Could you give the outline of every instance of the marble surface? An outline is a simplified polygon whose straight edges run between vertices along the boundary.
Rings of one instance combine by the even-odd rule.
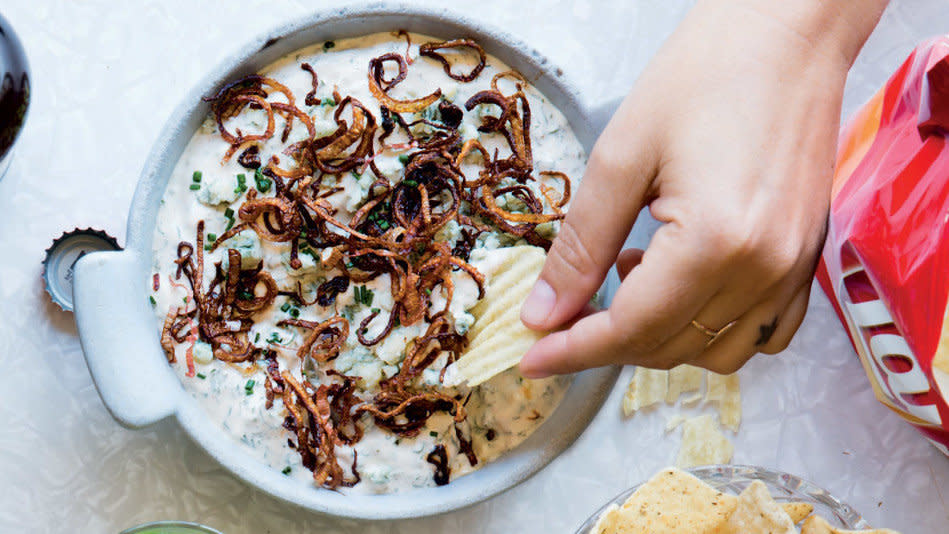
[[[558,460],[531,480],[490,501],[451,514],[418,520],[378,523],[335,520],[291,507],[243,485],[197,448],[171,420],[141,431],[124,430],[112,421],[100,401],[84,364],[72,317],[49,303],[40,280],[42,253],[56,235],[79,225],[103,228],[123,242],[128,204],[150,145],[173,106],[202,73],[250,37],[280,22],[333,4],[323,1],[268,0],[251,2],[0,0],[0,10],[19,31],[33,67],[33,105],[10,171],[0,183],[0,356],[5,372],[0,375],[0,532],[111,532],[152,519],[200,520],[228,533],[306,532],[570,532],[608,498],[673,461],[679,435],[662,433],[667,407],[625,421],[619,411],[622,383],[584,436]],[[827,488],[862,512],[870,522],[914,533],[942,532],[949,521],[949,461],[874,399],[853,350],[824,296],[815,291],[806,321],[789,349],[779,356],[759,356],[742,371],[745,419],[736,441],[735,462],[763,465],[792,472]],[[468,12],[476,4],[478,17],[525,39],[562,67],[591,101],[622,95],[689,6],[691,2],[582,0],[522,3],[484,0],[452,6]],[[845,112],[851,112],[887,78],[919,39],[949,30],[949,4],[941,0],[894,0],[852,71],[845,97]]]

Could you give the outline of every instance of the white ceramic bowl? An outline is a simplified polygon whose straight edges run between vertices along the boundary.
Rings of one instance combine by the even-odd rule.
[[[583,106],[575,90],[564,80],[562,71],[550,65],[543,56],[515,38],[446,11],[376,3],[367,7],[328,10],[293,22],[258,37],[218,67],[186,95],[163,128],[144,167],[129,212],[126,247],[123,251],[88,254],[76,263],[74,283],[75,316],[86,361],[104,404],[120,424],[137,429],[174,415],[186,432],[218,462],[248,483],[276,497],[319,512],[347,517],[375,519],[416,517],[449,511],[489,498],[530,477],[566,449],[579,436],[597,412],[618,376],[618,368],[605,368],[577,374],[560,407],[528,440],[496,461],[445,486],[380,496],[344,495],[297,482],[253,458],[229,438],[182,387],[160,349],[156,321],[146,302],[154,227],[160,200],[177,159],[209,110],[200,97],[213,93],[225,83],[256,71],[291,52],[317,42],[399,29],[445,38],[473,37],[489,52],[521,72],[565,114],[580,141],[589,150],[616,103],[592,110]]]
[[[833,526],[850,529],[869,529],[869,525],[853,508],[838,499],[825,490],[812,483],[790,474],[762,467],[742,465],[711,465],[692,468],[687,471],[719,491],[737,495],[755,481],[759,480],[763,482],[776,502],[804,502],[814,505],[814,514],[821,515]],[[580,526],[575,534],[589,534],[601,514],[612,504],[622,505],[642,484],[641,483],[621,493],[606,503]]]

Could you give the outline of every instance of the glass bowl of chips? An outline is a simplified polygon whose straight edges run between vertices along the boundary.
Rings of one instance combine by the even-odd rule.
[[[793,507],[795,502],[813,506],[812,514],[823,517],[832,527],[851,529],[866,529],[871,528],[858,512],[823,489],[794,475],[762,467],[742,465],[711,465],[692,468],[686,471],[718,491],[734,495],[738,495],[755,481],[761,481],[778,504]],[[645,482],[624,491],[606,503],[581,525],[576,534],[590,534],[603,514],[614,505],[622,506]]]

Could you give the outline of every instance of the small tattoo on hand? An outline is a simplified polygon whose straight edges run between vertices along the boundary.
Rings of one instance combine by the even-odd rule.
[[[767,344],[770,340],[775,332],[777,327],[778,319],[776,316],[770,324],[766,324],[759,326],[759,336],[755,343],[755,346],[759,346]]]

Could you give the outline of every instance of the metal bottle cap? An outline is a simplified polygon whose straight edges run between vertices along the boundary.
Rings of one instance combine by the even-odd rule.
[[[73,267],[76,261],[87,253],[102,251],[112,251],[121,250],[116,239],[102,231],[90,228],[76,230],[65,232],[55,240],[45,252],[43,276],[46,290],[53,302],[65,311],[73,311],[73,298],[72,289]]]

